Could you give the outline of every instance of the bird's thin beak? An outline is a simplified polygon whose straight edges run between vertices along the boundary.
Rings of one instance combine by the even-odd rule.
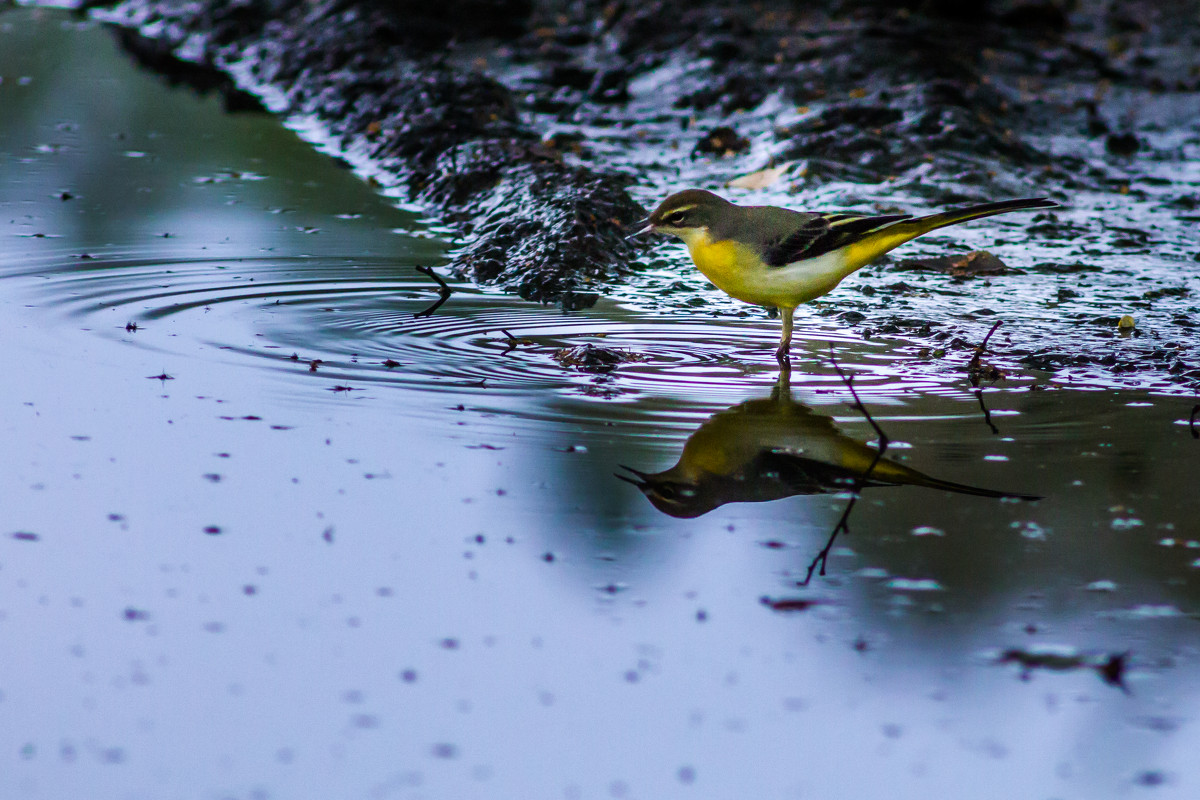
[[[647,484],[648,474],[625,465],[617,465],[622,469],[634,474],[638,478],[636,479],[618,473],[614,473],[614,477],[631,484],[640,489],[644,488]]]
[[[648,218],[639,222],[635,226],[636,230],[625,238],[629,240],[636,238],[655,231],[655,226]]]

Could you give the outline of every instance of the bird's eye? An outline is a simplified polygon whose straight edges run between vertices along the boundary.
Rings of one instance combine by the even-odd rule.
[[[666,217],[665,221],[670,225],[675,226],[681,226],[685,223],[687,216],[686,211],[681,211],[674,212]]]

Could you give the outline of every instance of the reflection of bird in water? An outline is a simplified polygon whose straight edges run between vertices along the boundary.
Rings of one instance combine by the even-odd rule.
[[[799,495],[853,490],[861,478],[862,486],[913,485],[985,497],[1038,498],[965,485],[934,478],[886,458],[878,458],[878,452],[865,443],[839,432],[831,418],[790,399],[789,371],[782,370],[779,383],[768,398],[750,400],[714,414],[689,437],[676,464],[663,472],[649,473],[622,466],[635,477],[616,476],[638,487],[658,510],[677,518],[695,518],[729,502],[761,502]]]

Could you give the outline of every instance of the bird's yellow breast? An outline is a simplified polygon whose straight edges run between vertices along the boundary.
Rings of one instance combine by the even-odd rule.
[[[697,267],[714,285],[734,297],[749,302],[762,302],[760,282],[756,278],[766,267],[754,251],[739,242],[731,240],[713,240],[707,229],[698,229],[683,237],[693,261]]]
[[[690,254],[697,267],[707,276],[717,282],[719,278],[732,276],[737,270],[739,265],[739,245],[731,240],[713,241],[707,231],[700,231],[700,235],[687,242]]]

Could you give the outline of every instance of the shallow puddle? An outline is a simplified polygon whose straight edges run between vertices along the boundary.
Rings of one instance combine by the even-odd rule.
[[[6,362],[0,483],[0,795],[6,797],[919,797],[1101,797],[1142,792],[1195,795],[1200,517],[1191,399],[1130,391],[1076,390],[1041,373],[1015,373],[978,391],[966,380],[967,351],[932,361],[894,342],[865,341],[830,318],[804,316],[788,390],[777,386],[775,322],[702,313],[646,313],[608,301],[572,315],[463,285],[427,317],[439,287],[415,268],[441,264],[448,246],[420,215],[398,209],[266,114],[225,114],[219,99],[168,86],[129,63],[104,29],[54,11],[0,12],[0,337]],[[834,366],[844,369],[890,446],[849,514],[842,518],[879,439]],[[605,372],[577,368],[563,351],[592,344],[633,354]],[[823,567],[813,564],[842,522]]]

